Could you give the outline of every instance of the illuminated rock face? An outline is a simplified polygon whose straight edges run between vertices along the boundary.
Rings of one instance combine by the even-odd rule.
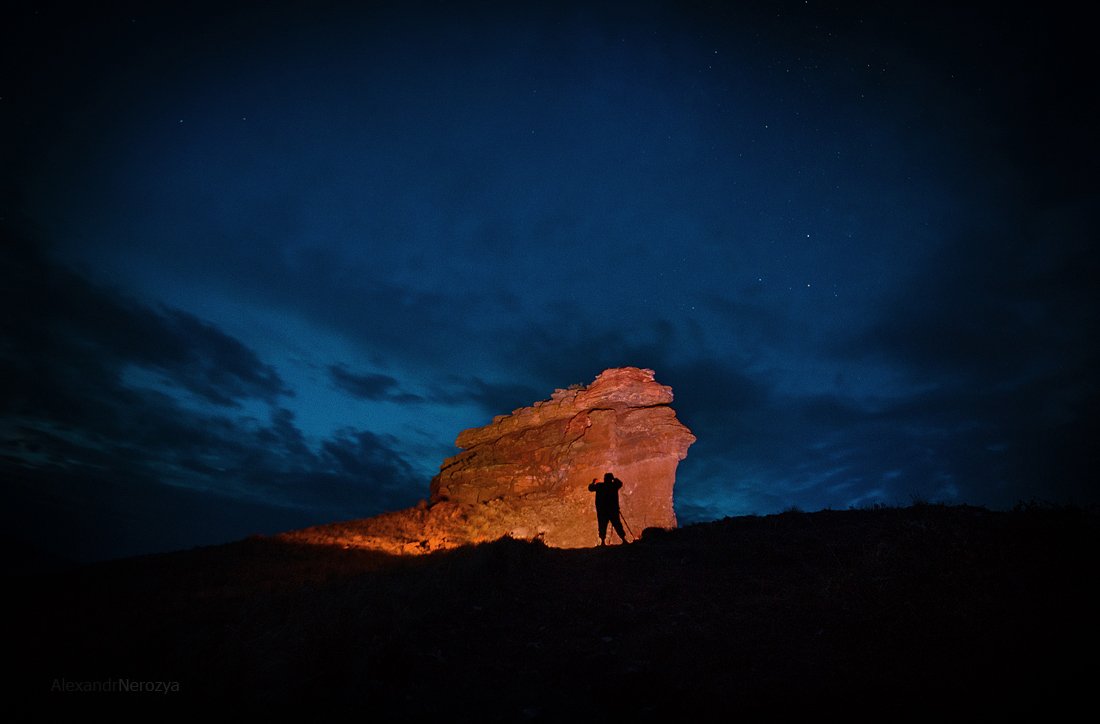
[[[586,489],[590,482],[610,471],[623,482],[619,503],[627,526],[639,536],[645,527],[676,527],[672,495],[677,465],[695,439],[671,409],[672,389],[656,382],[652,370],[627,367],[605,370],[590,385],[555,391],[549,399],[495,418],[489,425],[462,431],[455,442],[464,451],[444,461],[438,475],[431,481],[429,505],[368,519],[284,534],[291,538],[408,553],[434,550],[511,535],[518,538],[539,538],[552,547],[584,547],[598,543],[593,494]],[[609,542],[617,536],[609,530]]]
[[[474,505],[494,500],[523,501],[517,523],[541,536],[549,545],[582,546],[596,542],[593,496],[586,486],[610,470],[625,483],[619,497],[624,518],[636,534],[646,527],[676,527],[673,499],[676,467],[695,438],[668,406],[673,400],[672,389],[654,381],[654,371],[628,367],[605,370],[590,386],[555,391],[550,399],[496,418],[489,425],[461,432],[455,443],[465,451],[445,461],[431,485],[432,503],[445,500]]]

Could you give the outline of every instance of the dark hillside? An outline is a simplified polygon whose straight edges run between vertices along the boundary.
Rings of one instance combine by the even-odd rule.
[[[299,704],[353,707],[362,714],[445,717],[449,721],[583,720],[622,717],[833,709],[864,720],[928,710],[987,714],[1032,708],[1049,715],[1084,699],[1095,677],[1089,661],[1096,648],[1097,525],[1094,512],[1030,507],[1004,513],[968,507],[917,505],[909,508],[801,513],[727,519],[668,532],[650,531],[634,546],[562,551],[511,539],[412,559],[256,538],[222,546],[16,577],[14,619],[19,694],[53,707],[171,707],[210,703],[260,708]],[[58,691],[119,680],[178,682],[179,692]]]

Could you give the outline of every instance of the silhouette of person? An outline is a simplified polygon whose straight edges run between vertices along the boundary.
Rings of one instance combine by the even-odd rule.
[[[620,516],[618,491],[622,488],[622,481],[616,478],[611,472],[606,472],[603,482],[597,482],[595,478],[588,487],[590,491],[595,492],[595,503],[600,541],[600,545],[605,545],[605,541],[607,526],[610,522],[623,543],[627,543]]]

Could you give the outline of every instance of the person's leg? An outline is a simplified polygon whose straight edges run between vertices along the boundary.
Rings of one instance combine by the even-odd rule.
[[[606,531],[610,518],[602,512],[598,512],[598,526],[601,546],[605,543]]]

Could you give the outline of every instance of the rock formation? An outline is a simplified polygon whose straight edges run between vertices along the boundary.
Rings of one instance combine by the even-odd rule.
[[[360,521],[316,527],[283,535],[292,539],[401,552],[423,552],[504,537],[541,538],[548,546],[583,547],[598,543],[592,493],[586,487],[609,470],[624,482],[620,497],[623,518],[636,535],[648,527],[676,527],[672,495],[677,465],[695,439],[671,409],[672,389],[654,381],[654,371],[627,367],[605,370],[589,385],[556,390],[549,399],[495,418],[487,426],[462,431],[455,444],[464,451],[444,461],[430,488],[430,499],[425,505]]]

